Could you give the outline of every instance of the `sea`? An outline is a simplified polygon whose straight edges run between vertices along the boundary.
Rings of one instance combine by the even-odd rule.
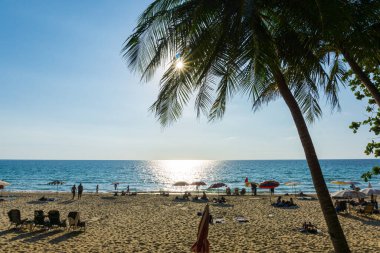
[[[69,192],[72,185],[82,183],[85,192],[94,192],[98,184],[100,192],[110,192],[114,190],[114,182],[118,183],[118,190],[125,190],[129,186],[130,191],[147,192],[164,190],[169,191],[180,191],[195,190],[195,186],[173,186],[174,182],[183,181],[190,183],[199,181],[207,183],[198,190],[213,191],[218,191],[218,189],[207,189],[212,184],[222,182],[232,189],[245,187],[244,182],[247,176],[249,181],[259,183],[266,180],[276,180],[281,184],[275,189],[275,193],[287,193],[298,192],[311,193],[315,192],[312,182],[309,169],[305,160],[233,160],[219,161],[197,160],[158,160],[154,161],[132,160],[0,160],[0,179],[11,184],[5,187],[4,191],[52,191]],[[330,182],[335,181],[356,181],[359,188],[366,188],[368,184],[361,179],[361,175],[365,172],[380,164],[380,159],[364,159],[358,160],[352,159],[346,160],[320,160],[321,165],[326,182],[330,191],[334,191],[344,188],[349,188],[349,185],[336,185]],[[380,176],[371,179],[372,186],[380,189]],[[55,180],[63,181],[64,185],[54,186],[47,184]],[[289,181],[300,183],[292,188],[284,184]],[[269,190],[258,189],[265,193]]]

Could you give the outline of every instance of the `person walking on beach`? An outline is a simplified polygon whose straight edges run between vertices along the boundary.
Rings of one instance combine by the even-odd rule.
[[[72,199],[74,200],[76,192],[76,185],[74,184],[71,189],[72,195]]]
[[[99,187],[99,185],[97,185],[96,188],[96,195],[98,195]]]
[[[257,185],[255,183],[251,183],[251,187],[252,195],[256,196],[257,194]]]
[[[129,184],[127,187],[127,191],[128,195],[130,190],[129,189]]]
[[[83,187],[81,183],[80,183],[78,187],[78,199],[82,199],[81,198],[83,191]]]

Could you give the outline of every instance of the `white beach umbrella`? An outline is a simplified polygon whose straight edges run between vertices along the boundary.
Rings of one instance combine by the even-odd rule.
[[[9,186],[10,184],[10,183],[0,180],[0,186],[4,186],[2,187],[6,186]]]
[[[367,188],[363,189],[359,192],[361,192],[367,195],[367,196],[376,195],[380,195],[380,190],[372,188]]]
[[[333,198],[365,198],[366,196],[367,195],[361,192],[350,190],[341,190],[331,194],[332,199]]]

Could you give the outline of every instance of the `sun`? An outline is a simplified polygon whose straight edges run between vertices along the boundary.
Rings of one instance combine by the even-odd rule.
[[[177,70],[182,70],[184,68],[184,64],[182,60],[178,59],[180,60],[177,60],[175,67]]]

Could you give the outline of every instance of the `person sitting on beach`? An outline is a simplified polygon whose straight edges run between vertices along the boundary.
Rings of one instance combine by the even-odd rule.
[[[304,222],[303,227],[301,231],[304,232],[312,233],[314,234],[318,232],[318,231],[315,225],[314,225],[310,222],[308,223]]]
[[[208,200],[208,199],[205,192],[203,190],[203,194],[201,198],[203,200]]]
[[[244,189],[243,187],[240,193],[241,195],[245,195],[246,191],[245,187]]]
[[[191,194],[187,192],[185,192],[183,196],[183,199],[188,200],[189,200],[189,196],[191,196]]]
[[[222,196],[220,199],[220,203],[225,203],[226,201],[226,199]]]
[[[47,201],[48,199],[44,196],[40,198],[39,201]]]
[[[338,200],[336,200],[334,204],[336,212],[338,213],[342,211],[342,207],[340,201]]]
[[[234,188],[234,195],[239,195],[239,188]]]
[[[297,205],[293,202],[293,198],[290,198],[289,205],[290,206],[295,206]]]
[[[121,196],[125,196],[126,194],[126,193],[123,189],[121,192]]]
[[[279,195],[275,204],[277,206],[278,206],[282,203],[281,200],[282,197],[280,196]]]
[[[226,189],[226,195],[231,195],[231,190],[228,186]]]

